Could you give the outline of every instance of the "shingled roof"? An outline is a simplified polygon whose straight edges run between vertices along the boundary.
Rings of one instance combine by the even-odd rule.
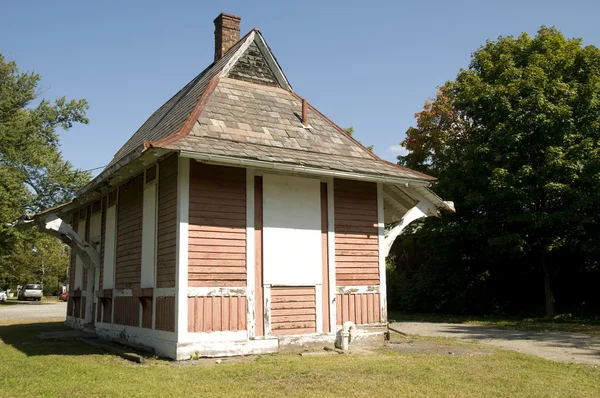
[[[307,106],[307,127],[302,122],[302,99],[293,91],[275,58],[260,32],[255,28],[241,39],[220,58],[196,77],[156,111],[148,119],[117,153],[104,172],[91,183],[93,185],[116,169],[118,162],[133,153],[138,154],[151,147],[204,155],[227,157],[231,159],[250,160],[291,165],[308,166],[318,169],[357,173],[363,175],[422,181],[435,180],[429,176],[382,160],[351,137],[342,129],[309,104]]]

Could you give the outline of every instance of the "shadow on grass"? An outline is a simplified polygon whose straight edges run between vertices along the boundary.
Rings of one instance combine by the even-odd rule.
[[[9,300],[5,302],[0,302],[0,306],[8,306],[29,305],[42,305],[51,304],[62,303],[59,301],[50,299],[46,299],[41,301],[31,300],[22,301],[18,300]]]
[[[36,337],[42,332],[54,332],[58,331],[73,330],[64,326],[63,322],[41,322],[37,323],[26,323],[6,325],[0,325],[0,339],[6,344],[24,353],[28,356],[55,355],[86,355],[99,353],[100,351],[75,340],[59,341],[54,340],[48,341],[41,341]]]
[[[550,331],[518,330],[504,329],[498,328],[493,325],[486,326],[469,324],[449,323],[437,323],[435,329],[435,333],[440,336],[453,338],[464,339],[477,342],[498,341],[514,342],[509,346],[516,347],[547,347],[557,349],[572,356],[591,357],[595,361],[600,360],[600,338],[580,333],[567,331]],[[402,322],[394,324],[402,331]],[[531,346],[529,341],[536,344]]]

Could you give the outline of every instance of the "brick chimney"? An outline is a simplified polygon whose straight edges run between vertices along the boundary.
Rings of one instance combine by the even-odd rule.
[[[215,52],[214,61],[216,62],[235,44],[240,40],[240,22],[241,18],[231,14],[222,13],[214,20],[215,30]]]

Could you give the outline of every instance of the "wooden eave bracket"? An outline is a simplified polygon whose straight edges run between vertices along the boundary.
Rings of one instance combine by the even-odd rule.
[[[69,291],[69,296],[73,298],[81,298],[82,294],[82,291],[79,289],[75,290],[74,290],[70,292]]]
[[[48,234],[59,239],[64,243],[71,247],[74,252],[82,259],[84,268],[88,268],[90,264],[95,267],[100,267],[100,257],[97,251],[65,222],[55,213],[47,213],[36,215],[29,219],[21,218],[12,225],[24,229],[36,225],[40,232]]]
[[[439,212],[435,206],[427,202],[419,201],[415,206],[411,208],[405,213],[397,224],[391,229],[387,231],[384,237],[384,251],[385,257],[387,257],[395,240],[406,228],[410,223],[418,219],[425,218],[433,215],[438,216]]]

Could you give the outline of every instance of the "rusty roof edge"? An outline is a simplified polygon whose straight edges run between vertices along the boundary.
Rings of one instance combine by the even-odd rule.
[[[157,141],[148,141],[143,143],[144,151],[153,147],[160,148],[173,143],[187,136],[192,130],[194,125],[213,93],[220,79],[221,73],[219,71],[209,82],[204,91],[201,95],[198,101],[188,117],[179,131],[169,136]]]

